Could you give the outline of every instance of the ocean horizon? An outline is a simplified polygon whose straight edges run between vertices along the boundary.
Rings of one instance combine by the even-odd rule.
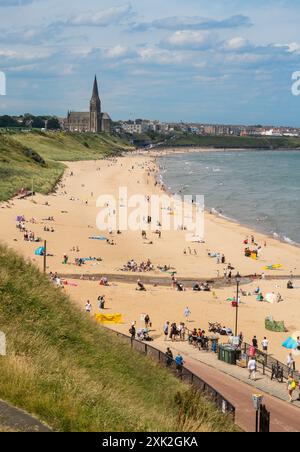
[[[206,209],[228,220],[237,222],[287,243],[300,246],[300,201],[300,151],[295,150],[283,151],[263,151],[254,149],[239,151],[202,151],[190,153],[172,154],[158,158],[160,169],[160,179],[166,188],[174,194],[189,195],[204,195]]]

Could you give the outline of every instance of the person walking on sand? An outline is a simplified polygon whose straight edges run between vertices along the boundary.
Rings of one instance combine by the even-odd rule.
[[[269,342],[267,338],[265,336],[262,342],[262,346],[263,350],[267,355],[268,352]]]
[[[293,403],[293,394],[297,387],[295,380],[291,374],[288,379],[287,386],[288,394],[289,398],[289,402],[292,403]]]
[[[170,322],[169,321],[165,323],[163,330],[165,338],[165,342],[166,341],[168,340],[169,330]]]
[[[145,327],[147,328],[152,327],[151,320],[150,321],[150,316],[147,314],[145,317]]]
[[[189,320],[191,313],[190,309],[188,308],[190,307],[186,307],[185,312],[184,310],[184,315],[186,319],[187,322],[191,321]]]
[[[256,360],[253,358],[252,357],[249,361],[248,366],[249,373],[249,377],[250,381],[252,378],[255,382],[256,380],[256,371],[257,367]]]
[[[85,309],[86,309],[86,312],[90,314],[92,310],[92,306],[90,302],[91,301],[87,301]]]

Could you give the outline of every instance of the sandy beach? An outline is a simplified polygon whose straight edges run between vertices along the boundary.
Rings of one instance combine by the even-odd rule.
[[[277,304],[259,303],[254,295],[241,297],[239,328],[249,342],[255,334],[260,342],[266,335],[270,341],[270,352],[285,363],[288,352],[280,345],[292,332],[300,330],[300,307],[298,300],[300,293],[300,280],[294,279],[294,290],[287,290],[286,286],[291,272],[296,276],[300,274],[300,249],[276,240],[237,224],[209,214],[205,213],[205,243],[186,243],[186,232],[181,230],[163,231],[161,238],[151,232],[147,232],[147,240],[143,239],[140,231],[124,231],[119,235],[114,230],[111,234],[97,229],[96,219],[100,209],[95,205],[99,195],[113,195],[119,201],[119,186],[127,187],[128,195],[140,194],[144,196],[161,193],[161,188],[155,185],[155,156],[133,155],[113,160],[67,163],[68,169],[62,182],[56,193],[47,196],[37,195],[33,197],[2,204],[0,209],[1,223],[0,240],[43,269],[43,257],[35,256],[35,250],[44,244],[24,241],[23,235],[16,227],[16,216],[24,215],[26,219],[26,229],[47,242],[47,271],[67,275],[124,275],[124,282],[110,280],[110,287],[100,287],[98,281],[68,280],[78,286],[66,286],[65,289],[84,310],[87,299],[91,301],[94,313],[99,313],[98,300],[99,295],[106,295],[106,314],[119,313],[123,315],[124,324],[113,327],[127,333],[132,321],[136,321],[139,327],[142,313],[149,314],[153,324],[153,336],[156,341],[162,341],[162,329],[165,321],[176,322],[184,321],[184,309],[188,306],[192,314],[188,327],[208,329],[208,322],[218,322],[234,329],[235,311],[226,299],[235,295],[235,283],[212,289],[211,293],[186,291],[177,293],[171,286],[171,276],[160,271],[157,267],[167,265],[175,269],[177,278],[197,278],[202,281],[222,278],[226,265],[218,264],[216,258],[209,257],[208,252],[224,254],[228,263],[243,275],[265,274],[274,277],[259,282],[255,280],[242,288],[252,294],[259,284],[263,294],[273,292],[280,293],[283,301]],[[131,259],[138,263],[150,260],[154,267],[153,271],[144,275],[159,277],[170,277],[170,287],[148,286],[145,293],[136,291],[136,283],[126,283],[126,273],[119,270]],[[255,242],[262,247],[259,259],[255,261],[244,256],[244,239],[255,235]],[[284,320],[289,333],[272,333],[265,330],[264,321],[268,315],[279,321]],[[75,258],[97,258],[80,267],[75,264]],[[116,244],[112,246],[101,240],[90,240],[94,236],[105,236]],[[264,266],[280,263],[281,269],[274,271],[265,271]],[[63,254],[69,255],[68,265],[63,264]],[[144,273],[135,273],[136,279],[143,279]],[[296,357],[297,364],[300,365],[300,358]],[[45,227],[55,231],[44,231]],[[47,221],[51,216],[55,221]]]

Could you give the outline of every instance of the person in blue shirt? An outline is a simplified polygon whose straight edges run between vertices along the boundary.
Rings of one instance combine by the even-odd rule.
[[[182,370],[184,363],[183,357],[179,354],[178,354],[175,359],[176,367],[176,368],[178,372],[182,372]]]

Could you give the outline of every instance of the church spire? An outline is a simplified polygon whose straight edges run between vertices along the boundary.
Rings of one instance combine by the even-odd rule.
[[[98,84],[97,80],[97,76],[95,75],[93,90],[92,98],[99,98]]]

